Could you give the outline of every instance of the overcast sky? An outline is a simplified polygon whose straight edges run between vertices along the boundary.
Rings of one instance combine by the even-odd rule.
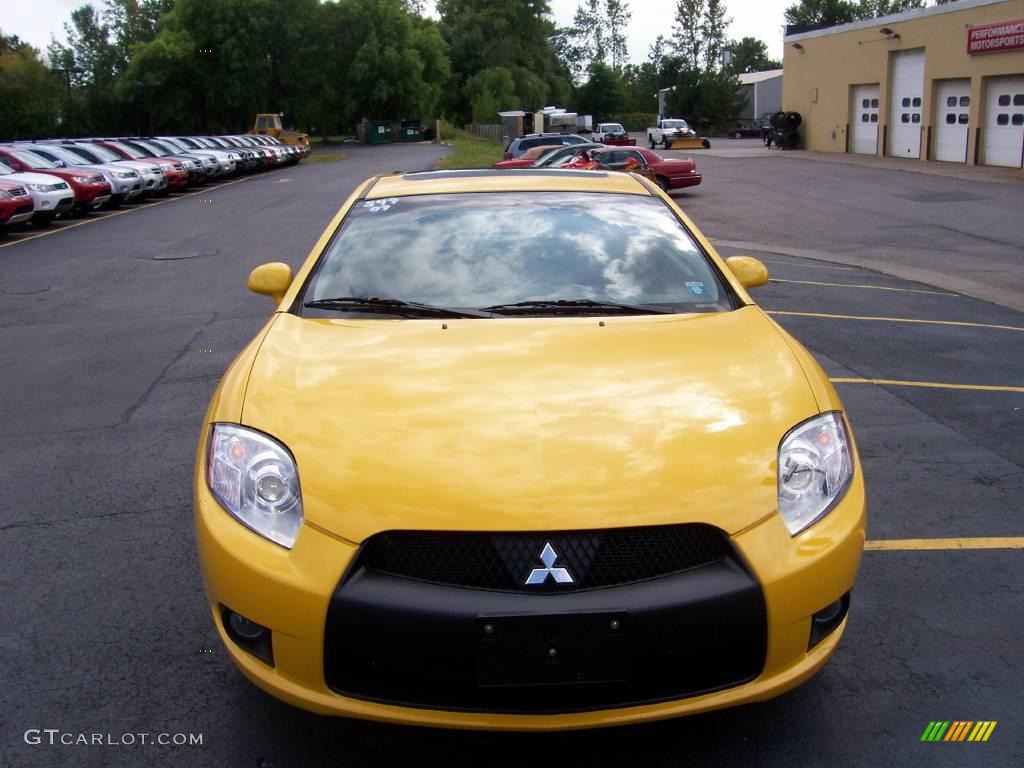
[[[16,34],[44,52],[52,34],[64,41],[63,25],[70,17],[71,10],[83,4],[86,0],[0,0],[3,11],[0,21],[0,28],[6,34]],[[781,59],[783,15],[785,8],[795,0],[727,0],[726,5],[733,20],[728,37],[737,39],[747,36],[759,38],[767,44],[771,56]],[[632,61],[642,61],[646,58],[649,47],[658,34],[670,35],[675,5],[671,0],[631,0],[632,19],[629,31],[629,48]],[[549,0],[557,23],[564,26],[570,24],[579,0]]]

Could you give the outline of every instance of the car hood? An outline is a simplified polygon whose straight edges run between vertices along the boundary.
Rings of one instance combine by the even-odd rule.
[[[381,530],[555,530],[707,522],[734,534],[776,511],[776,450],[787,429],[819,412],[803,369],[777,327],[756,306],[725,313],[606,318],[551,318],[439,321],[432,320],[308,319],[280,313],[268,331],[251,370],[242,411],[242,423],[272,435],[290,448],[297,462],[307,522],[356,543]]]
[[[66,180],[59,174],[46,172],[17,172],[17,173],[0,176],[0,182],[14,183],[19,185],[28,184],[41,184],[52,185]]]

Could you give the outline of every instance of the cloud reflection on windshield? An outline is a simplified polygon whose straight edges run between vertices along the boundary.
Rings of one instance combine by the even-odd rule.
[[[636,303],[700,303],[704,311],[723,301],[719,281],[688,234],[659,199],[628,195],[552,192],[453,194],[394,198],[387,207],[368,200],[353,209],[323,260],[313,286],[313,299],[347,296],[394,297],[441,306],[472,307],[539,299],[578,298]]]

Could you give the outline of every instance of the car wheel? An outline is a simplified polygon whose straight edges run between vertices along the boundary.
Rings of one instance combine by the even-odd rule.
[[[670,187],[669,182],[667,178],[663,176],[657,176],[656,179],[658,185],[666,194],[670,194]]]
[[[652,150],[656,149],[656,143],[653,138],[649,136],[649,141],[650,149]]]
[[[742,138],[742,134],[740,132],[736,132],[734,135],[734,138],[738,139]]]

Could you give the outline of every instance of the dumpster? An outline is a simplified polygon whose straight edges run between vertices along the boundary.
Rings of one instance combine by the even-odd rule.
[[[392,142],[392,122],[384,120],[375,120],[369,122],[369,144],[383,144]]]
[[[418,142],[422,140],[421,121],[417,119],[415,120],[402,120],[400,125],[399,142]]]

